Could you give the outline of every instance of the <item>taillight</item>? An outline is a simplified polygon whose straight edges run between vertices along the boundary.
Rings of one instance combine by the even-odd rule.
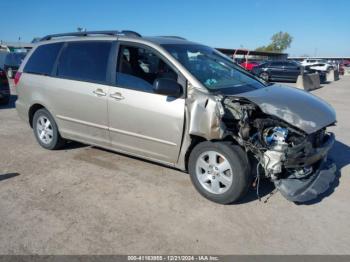
[[[21,72],[17,72],[14,79],[14,84],[17,85],[18,84],[22,73]]]

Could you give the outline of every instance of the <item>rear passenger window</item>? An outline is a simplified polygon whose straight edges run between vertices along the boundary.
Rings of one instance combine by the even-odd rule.
[[[57,69],[57,76],[64,78],[80,80],[84,81],[102,83],[106,82],[108,61],[110,51],[111,47],[111,42],[107,42],[99,41],[90,42],[84,41],[86,42],[69,42],[62,52],[59,61]]]
[[[38,74],[43,75],[51,75],[53,68],[53,66],[56,60],[58,52],[59,52],[63,44],[64,43],[56,43],[52,44],[42,45],[36,48],[26,64],[23,71],[26,73]]]
[[[284,66],[284,63],[282,62],[272,62],[270,65],[270,66],[275,67],[279,67]]]

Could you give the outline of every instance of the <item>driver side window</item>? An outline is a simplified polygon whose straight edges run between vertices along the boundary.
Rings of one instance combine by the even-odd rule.
[[[153,82],[158,78],[163,78],[172,79],[177,81],[178,76],[174,70],[156,54],[150,50],[135,46],[121,45],[119,51],[116,78],[117,76],[117,85],[126,88],[146,92],[153,93]]]

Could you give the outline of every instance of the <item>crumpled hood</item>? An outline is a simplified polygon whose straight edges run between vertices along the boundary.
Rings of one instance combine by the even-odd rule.
[[[308,134],[315,132],[324,127],[328,126],[336,121],[336,115],[334,109],[327,103],[321,99],[309,93],[299,89],[275,84],[267,87],[236,95],[249,100],[259,106],[264,113],[275,116],[296,127],[304,131]]]

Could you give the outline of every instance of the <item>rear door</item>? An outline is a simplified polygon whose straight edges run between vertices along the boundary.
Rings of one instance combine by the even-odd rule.
[[[270,76],[272,79],[276,79],[276,80],[285,78],[284,67],[283,69],[284,64],[281,62],[273,62],[275,61],[271,62],[269,66]]]
[[[74,41],[66,43],[61,52],[54,75],[57,76],[46,83],[50,86],[49,90],[51,99],[50,104],[53,108],[61,133],[66,137],[93,144],[109,146],[107,103],[107,97],[109,86],[109,59],[111,50],[112,42],[108,41]]]
[[[156,78],[170,78],[180,82],[180,77],[176,69],[169,64],[164,57],[154,50],[142,45],[137,45],[129,43],[121,43],[118,54],[118,61],[116,67],[116,85],[109,90],[108,102],[109,126],[111,142],[114,147],[119,150],[136,155],[168,163],[176,163],[180,149],[183,132],[185,108],[185,101],[184,97],[176,98],[153,93],[153,83]]]

